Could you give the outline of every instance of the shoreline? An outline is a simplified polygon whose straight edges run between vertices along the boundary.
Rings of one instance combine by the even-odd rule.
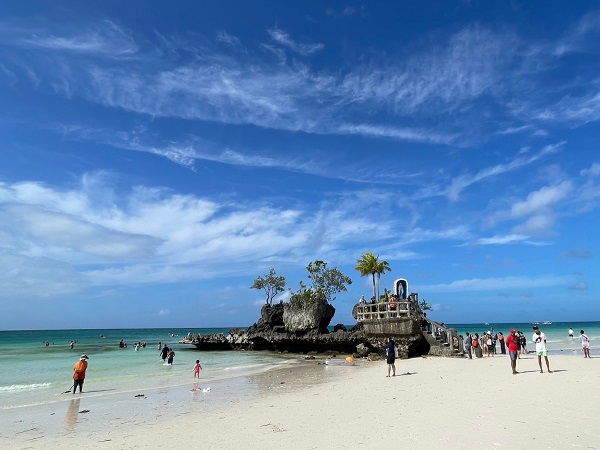
[[[139,407],[114,428],[101,426],[106,414],[113,414],[122,405],[114,404],[106,410],[96,405],[87,413],[62,412],[59,421],[65,431],[52,436],[36,436],[34,431],[26,431],[32,424],[22,423],[19,431],[10,423],[11,437],[1,433],[2,441],[14,448],[80,448],[83,437],[87,448],[166,448],[176,442],[178,447],[200,445],[209,448],[279,448],[292,444],[294,448],[331,448],[364,445],[368,448],[387,448],[392,443],[399,443],[409,448],[443,446],[447,448],[531,448],[599,447],[600,435],[593,427],[586,426],[600,420],[597,404],[600,399],[600,358],[586,359],[569,355],[549,356],[553,374],[540,374],[536,357],[525,354],[517,365],[518,375],[511,375],[508,357],[504,355],[470,360],[463,358],[423,357],[397,361],[397,377],[385,378],[385,362],[358,360],[356,366],[327,366],[314,360],[249,376],[226,380],[223,387],[214,388],[195,402],[192,393],[181,388],[180,396],[165,397],[158,401],[143,399],[133,403]]]

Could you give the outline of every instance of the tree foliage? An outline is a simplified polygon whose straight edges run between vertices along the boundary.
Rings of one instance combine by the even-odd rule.
[[[266,304],[271,305],[274,297],[278,294],[284,291],[286,283],[284,276],[277,276],[275,270],[276,269],[271,268],[268,274],[264,277],[260,276],[255,279],[253,285],[249,288],[254,289],[261,289],[265,291],[266,295]]]
[[[360,272],[361,276],[366,276],[371,275],[373,287],[373,296],[379,299],[379,291],[375,276],[377,275],[377,280],[379,280],[381,275],[387,271],[391,271],[388,261],[379,261],[379,256],[374,255],[372,252],[368,251],[357,260],[356,270]]]
[[[419,301],[419,306],[422,311],[433,310],[432,305],[427,302],[423,299],[424,300]]]
[[[300,280],[300,288],[295,292],[291,294],[290,303],[299,303],[303,305],[315,303],[315,301],[324,300],[328,302],[335,300],[335,294],[342,292],[347,291],[347,285],[353,284],[351,278],[342,273],[337,267],[331,268],[327,268],[327,263],[320,260],[316,260],[308,264],[307,269],[310,282],[310,286],[307,286]]]

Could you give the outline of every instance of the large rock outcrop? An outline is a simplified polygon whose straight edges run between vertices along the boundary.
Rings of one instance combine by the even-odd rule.
[[[335,312],[335,308],[326,302],[318,302],[308,307],[294,307],[287,303],[281,303],[273,305],[264,305],[261,310],[261,316],[258,321],[247,329],[231,329],[227,335],[221,334],[201,335],[197,334],[189,335],[182,342],[193,344],[200,350],[227,350],[232,349],[286,351],[296,353],[333,353],[352,354],[356,357],[368,356],[372,358],[384,357],[383,345],[384,338],[380,336],[370,336],[365,333],[364,328],[360,323],[346,331],[344,326],[336,326],[334,332],[328,332],[328,327]],[[404,358],[426,354],[429,350],[429,344],[422,334],[406,336],[395,337],[399,352],[399,357]]]

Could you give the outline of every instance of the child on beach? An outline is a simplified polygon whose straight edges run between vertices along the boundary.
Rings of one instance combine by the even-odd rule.
[[[194,370],[194,378],[196,378],[197,377],[199,379],[200,372],[202,369],[201,365],[199,360],[196,360],[196,364]]]

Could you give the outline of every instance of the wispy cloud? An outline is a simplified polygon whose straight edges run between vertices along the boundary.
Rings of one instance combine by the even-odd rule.
[[[127,56],[135,54],[139,48],[130,34],[121,27],[114,23],[108,20],[103,20],[98,25],[89,27],[85,32],[81,33],[76,32],[69,36],[58,36],[41,31],[35,33],[28,37],[23,37],[17,38],[16,43],[22,47],[34,49],[36,48],[60,52],[70,52],[74,53],[111,56]],[[22,34],[26,34],[25,29]]]
[[[508,290],[551,287],[568,285],[572,281],[572,277],[568,276],[521,277],[516,277],[493,278],[478,278],[461,280],[457,280],[450,283],[430,285],[420,287],[423,291],[435,293],[444,292],[491,291],[504,289]]]
[[[564,141],[556,144],[545,146],[542,150],[535,154],[531,155],[521,155],[504,164],[498,164],[484,169],[475,174],[462,175],[453,179],[446,191],[446,195],[450,200],[454,201],[458,200],[462,191],[473,184],[484,180],[488,178],[496,176],[521,168],[534,162],[545,156],[559,152],[565,143]]]
[[[276,27],[273,27],[267,30],[268,33],[273,40],[279,44],[284,46],[297,53],[303,55],[310,55],[323,50],[324,46],[322,43],[311,44],[303,43],[299,43],[295,41],[290,37],[288,33]]]
[[[239,39],[235,36],[230,34],[225,31],[220,31],[216,34],[216,38],[217,42],[224,44],[228,46],[233,47],[240,46],[241,44]]]
[[[561,257],[568,259],[590,259],[594,256],[593,255],[592,251],[587,249],[572,249],[560,255],[563,256]]]
[[[588,284],[585,282],[579,282],[570,287],[572,290],[587,291],[588,289]]]
[[[518,242],[522,242],[528,240],[529,238],[528,236],[513,234],[508,235],[500,236],[494,236],[490,238],[480,238],[476,240],[476,243],[480,245],[501,245],[514,243]]]

